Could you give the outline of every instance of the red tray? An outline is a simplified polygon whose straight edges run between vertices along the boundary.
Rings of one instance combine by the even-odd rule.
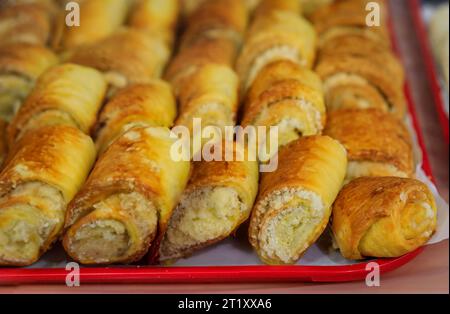
[[[255,282],[343,282],[364,280],[368,274],[370,270],[366,270],[367,264],[372,260],[349,266],[246,266],[218,267],[214,266],[208,267],[159,267],[145,266],[126,267],[80,268],[80,283],[196,283]],[[0,284],[16,285],[21,284],[54,283],[64,284],[68,273],[65,269],[59,268],[38,269],[20,268],[0,268]],[[417,134],[419,144],[423,153],[423,171],[432,179],[431,169],[424,142],[408,83],[405,84],[405,91],[414,128]],[[406,264],[423,252],[424,248],[419,249],[400,258],[376,260],[380,267],[380,273],[383,274],[394,270]],[[394,47],[397,51],[395,41],[393,39]]]
[[[421,0],[409,0],[409,7],[421,49],[422,57],[425,63],[425,67],[428,81],[433,94],[433,99],[439,118],[445,139],[449,144],[449,118],[445,111],[444,99],[441,90],[441,85],[438,78],[439,76],[437,72],[436,65],[429,40],[427,29],[423,17]]]

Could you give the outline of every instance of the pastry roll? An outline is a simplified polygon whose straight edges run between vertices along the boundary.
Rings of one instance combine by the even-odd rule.
[[[177,113],[177,105],[170,86],[166,83],[160,80],[156,80],[149,84],[143,84],[133,85],[123,89],[109,102],[104,107],[98,120],[95,134],[97,150],[102,154],[109,145],[127,131],[132,128],[140,126],[151,126],[172,127]]]
[[[2,119],[0,117],[0,172],[3,168],[3,162],[7,154],[8,150],[7,139],[6,135],[6,131],[8,123]]]
[[[246,8],[244,4],[241,0],[206,0],[189,17],[187,21],[187,28],[182,37],[180,45],[182,49],[196,42],[195,41],[204,37],[212,38],[221,37],[234,41],[238,47],[241,44],[245,30],[246,30],[248,17]]]
[[[169,129],[158,127],[149,128],[136,128],[129,131],[112,144],[105,154],[100,158],[85,185],[69,206],[66,218],[67,231],[63,240],[64,249],[75,260],[83,264],[98,264],[129,263],[140,260],[146,253],[151,245],[157,247],[162,239],[173,211],[189,179],[190,162],[175,162],[171,157],[171,146],[175,142]]]
[[[279,153],[279,167],[275,172],[263,174],[258,197],[252,213],[249,232],[249,240],[263,262],[274,265],[295,263],[318,238],[322,233],[327,225],[331,214],[331,207],[342,186],[345,175],[347,164],[346,151],[338,142],[326,136],[315,136],[302,138],[281,149]]]
[[[165,74],[165,79],[169,81],[172,85],[176,94],[178,94],[180,89],[184,84],[189,83],[190,77],[193,75],[202,67],[209,64],[214,64],[227,66],[231,68],[234,64],[238,53],[234,42],[226,38],[222,38],[204,38],[191,45],[187,48],[181,51],[172,60]]]
[[[177,118],[176,125],[180,125],[185,126],[192,130],[194,118],[201,118],[202,126],[216,126],[221,128],[235,125],[239,99],[239,83],[237,75],[229,67],[220,65],[211,64],[203,66],[194,76],[190,77],[189,82],[182,87],[179,97],[180,109],[179,117]]]
[[[21,107],[19,111],[12,121],[8,129],[8,140],[11,145],[26,133],[31,130],[42,127],[44,125],[52,125],[59,124],[70,125],[78,128],[84,133],[89,134],[97,118],[97,113],[101,107],[107,86],[105,81],[100,73],[93,69],[73,64],[64,64],[53,67],[43,74],[36,83],[36,85]]]
[[[426,185],[419,181],[411,179],[388,177],[372,178],[366,177],[357,179],[343,188],[333,206],[332,229],[335,241],[344,257],[353,260],[360,260],[366,257],[391,258],[401,256],[426,244],[436,230],[437,222],[437,211],[434,197]]]
[[[330,114],[324,133],[337,140],[342,143],[348,152],[349,162],[346,181],[350,181],[358,177],[373,176],[413,177],[415,170],[412,143],[409,133],[405,125],[401,121],[390,115],[375,109],[364,110],[352,109],[335,111]]]
[[[308,136],[320,134],[324,128],[326,117],[326,112],[320,80],[316,74],[309,70],[303,69],[295,63],[287,61],[281,61],[269,65],[261,71],[260,75],[256,79],[250,91],[243,115],[242,124],[245,127],[249,125],[270,127],[271,126],[278,126],[279,130],[279,145],[282,146],[302,136]]]
[[[63,229],[66,207],[83,184],[95,160],[95,148],[91,138],[75,128],[68,126],[46,126],[28,134],[20,140],[11,153],[5,167],[0,176],[0,265],[21,266],[29,265],[37,261],[42,254],[46,252],[59,237]]]
[[[195,251],[218,242],[228,237],[244,222],[248,219],[258,190],[258,163],[245,157],[246,161],[213,161],[209,162],[203,161],[194,163],[193,173],[186,189],[170,221],[169,226],[160,249],[160,260],[165,261],[186,257]],[[228,143],[221,155],[225,158],[225,149],[235,156],[238,144]],[[246,155],[246,151],[241,147],[241,152]]]
[[[257,17],[266,15],[271,13],[275,11],[285,11],[295,13],[300,15],[302,11],[301,2],[298,0],[261,0],[256,9],[254,15]]]
[[[135,5],[131,14],[129,25],[130,27],[140,29],[147,32],[151,36],[156,36],[161,38],[171,46],[174,42],[180,6],[179,0],[138,0]]]
[[[316,35],[313,27],[306,20],[294,13],[290,12],[277,11],[265,16],[261,16],[256,19],[249,30],[247,41],[238,59],[237,66],[237,70],[243,86],[247,89],[265,66],[270,63],[279,60],[290,60],[299,64],[307,68],[311,68],[314,62],[315,56]]]
[[[52,17],[52,12],[49,6],[44,4],[46,2],[36,2],[34,3],[20,3],[8,5],[0,6],[0,46],[5,46],[14,43],[24,43],[40,45],[46,45],[50,39],[51,35]]]
[[[334,2],[334,0],[300,0],[302,10],[305,16],[310,16],[321,7],[328,5]]]
[[[62,29],[60,32],[59,38],[55,39],[55,47],[64,50],[70,50],[83,45],[95,43],[109,36],[119,29],[121,25],[125,22],[130,4],[130,0],[76,0],[80,9],[80,26],[66,26],[66,15],[64,14],[59,22]]]
[[[165,67],[170,55],[170,51],[165,43],[159,39],[150,37],[143,32],[131,29],[124,29],[105,39],[95,44],[82,47],[76,51],[70,58],[70,62],[94,68],[104,73],[106,79],[110,86],[109,95],[114,94],[117,90],[125,87],[130,84],[147,83],[153,79],[159,77]]]
[[[313,13],[310,17],[317,31],[319,38],[319,46],[321,46],[328,40],[337,37],[349,35],[354,35],[361,36],[374,41],[379,45],[389,47],[390,43],[389,31],[387,27],[388,23],[388,15],[385,1],[381,0],[376,1],[362,0],[345,0],[343,1],[337,1],[332,4],[321,7]],[[367,26],[367,18],[369,13],[366,9],[368,2],[380,4],[380,26]]]
[[[366,109],[367,108],[374,108],[391,113],[400,118],[404,117],[406,110],[406,103],[403,91],[403,73],[396,77],[391,77],[397,67],[383,64],[378,64],[376,59],[351,55],[335,55],[324,58],[319,62],[316,68],[316,72],[320,75],[324,83],[324,90],[327,107],[331,111],[339,109],[356,108]],[[394,59],[384,58],[386,64]]]
[[[0,117],[6,120],[10,121],[13,116],[17,111],[22,103],[33,87],[35,82],[40,75],[59,61],[55,54],[43,46],[24,43],[7,44],[0,47]]]

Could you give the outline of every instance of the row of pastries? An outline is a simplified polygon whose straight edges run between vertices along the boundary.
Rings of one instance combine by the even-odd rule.
[[[0,265],[26,266],[34,263],[60,239],[69,257],[83,264],[125,264],[140,261],[145,255],[151,263],[170,263],[231,236],[239,227],[248,228],[248,241],[265,264],[295,264],[328,228],[335,244],[345,258],[358,260],[370,257],[393,257],[402,255],[426,244],[436,229],[436,204],[428,187],[415,179],[415,164],[412,140],[404,123],[406,104],[403,93],[404,75],[402,67],[391,51],[387,27],[386,2],[380,1],[383,19],[380,27],[366,27],[366,0],[311,1],[307,0],[134,0],[78,0],[84,21],[79,28],[63,27],[61,10],[68,1],[35,1],[0,6],[0,26],[14,14],[23,14],[49,24],[41,29],[18,25],[16,29],[0,28],[0,113],[8,122],[0,121],[0,152],[4,157],[0,180]],[[273,172],[260,174],[259,162],[251,158],[239,141],[225,147],[219,154],[236,156],[244,151],[245,161],[175,161],[170,154],[175,140],[170,131],[173,126],[184,126],[192,131],[197,118],[202,118],[202,126],[214,126],[220,132],[227,126],[277,126],[279,131],[278,168]],[[23,28],[30,33],[13,40],[9,34]],[[216,149],[203,142],[197,149]],[[177,41],[177,28],[183,29]]]

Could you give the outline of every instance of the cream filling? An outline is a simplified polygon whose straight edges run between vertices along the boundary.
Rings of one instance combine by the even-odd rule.
[[[248,74],[245,88],[248,89],[253,83],[263,68],[267,65],[277,60],[284,59],[292,61],[301,65],[305,65],[305,62],[300,59],[298,50],[290,46],[278,46],[267,50],[262,53],[254,59],[251,67]]]
[[[33,84],[30,80],[24,77],[18,75],[10,74],[4,74],[0,76],[0,116],[9,121],[13,117],[20,107],[23,101],[26,97],[32,88]]]
[[[260,249],[260,254],[263,259],[271,263],[277,260],[287,264],[294,263],[305,252],[312,242],[317,236],[318,228],[321,226],[327,212],[319,195],[306,190],[290,189],[286,188],[271,195],[262,202],[258,207],[262,208],[263,216],[277,214],[264,221],[259,231],[258,242]]]
[[[184,255],[188,251],[212,241],[228,236],[238,225],[242,216],[247,210],[246,206],[240,199],[238,193],[234,189],[226,187],[207,188],[199,189],[184,197],[176,209],[170,223],[161,248],[162,259],[169,259],[178,258]]]

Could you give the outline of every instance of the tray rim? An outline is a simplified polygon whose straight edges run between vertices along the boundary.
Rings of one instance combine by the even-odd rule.
[[[420,52],[425,64],[425,68],[429,86],[430,86],[432,92],[434,105],[438,114],[439,120],[441,126],[442,132],[447,144],[450,144],[449,127],[449,117],[444,110],[445,104],[442,94],[441,84],[438,78],[439,77],[432,51],[431,45],[428,39],[428,35],[424,19],[422,13],[422,0],[409,0],[409,8],[420,46]]]
[[[178,267],[143,266],[127,267],[80,267],[80,283],[85,284],[141,284],[184,283],[230,283],[263,282],[313,282],[317,283],[334,282],[347,282],[364,280],[370,271],[366,269],[369,263],[376,262],[380,268],[380,274],[384,274],[395,270],[408,263],[423,252],[426,247],[422,247],[399,258],[368,260],[354,265],[334,266],[303,266],[299,265],[289,266],[224,266]],[[63,268],[0,268],[0,285],[41,284],[65,284],[69,272]],[[423,157],[422,168],[427,176],[434,182],[431,167],[418,117],[408,81],[406,79],[404,91],[413,125]],[[388,22],[394,51],[401,58],[396,40],[391,17]],[[419,0],[413,0],[410,2],[416,2]]]

